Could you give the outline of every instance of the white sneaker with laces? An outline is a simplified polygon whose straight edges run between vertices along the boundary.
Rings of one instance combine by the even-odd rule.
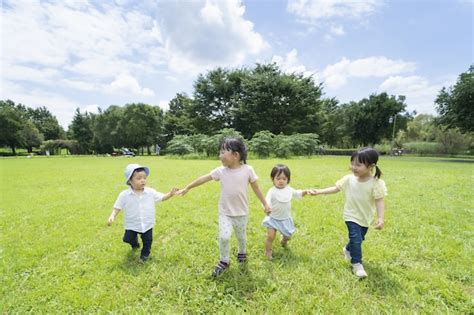
[[[364,269],[363,265],[360,263],[355,263],[357,264],[352,264],[353,272],[356,276],[360,278],[364,278],[368,276],[365,270]]]
[[[344,255],[346,260],[350,261],[352,258],[350,253],[351,252],[347,250],[345,245],[342,250],[342,251]]]

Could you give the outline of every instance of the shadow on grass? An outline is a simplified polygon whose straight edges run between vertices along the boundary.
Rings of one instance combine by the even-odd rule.
[[[371,293],[379,296],[398,295],[400,290],[402,290],[400,283],[393,278],[390,273],[383,269],[375,265],[368,263],[363,263],[369,275],[367,279],[360,280],[366,282],[367,287],[371,292]]]
[[[286,248],[277,248],[277,249],[273,251],[273,258],[272,262],[286,267],[295,267],[300,264],[303,263],[310,263],[311,261],[310,257],[308,255],[296,254],[288,247],[284,247]]]
[[[150,257],[148,261],[144,263],[139,262],[139,252],[131,250],[127,252],[127,253],[124,257],[124,258],[122,262],[118,264],[119,269],[129,274],[134,276],[138,276],[142,271],[145,266],[153,262],[153,257]]]

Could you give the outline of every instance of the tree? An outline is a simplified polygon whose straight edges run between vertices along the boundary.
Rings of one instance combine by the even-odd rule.
[[[387,93],[372,94],[368,99],[365,98],[358,102],[352,102],[345,108],[344,113],[347,118],[345,125],[354,145],[361,144],[365,146],[378,144],[382,138],[386,138],[390,139],[392,136],[394,120],[396,122],[395,131],[405,128],[407,122],[411,116],[409,113],[404,112],[406,107],[404,96],[388,96]],[[396,120],[391,118],[396,116]]]
[[[39,147],[42,143],[44,141],[44,137],[43,136],[31,121],[26,121],[23,127],[18,133],[21,142],[21,146],[26,148],[28,153],[31,153],[33,147]]]
[[[435,119],[434,116],[426,114],[419,114],[407,123],[407,128],[405,136],[407,141],[433,141],[436,137],[436,127],[434,123]]]
[[[234,112],[237,106],[237,102],[243,92],[242,89],[242,80],[248,74],[248,70],[243,69],[230,71],[218,67],[217,69],[209,72],[205,75],[200,75],[194,85],[194,102],[191,103],[190,114],[191,121],[195,132],[211,135],[220,130],[226,128],[234,128]]]
[[[21,137],[19,133],[22,129],[26,121],[23,109],[16,106],[14,102],[10,100],[0,101],[0,145],[6,145],[10,147],[12,151],[13,155],[16,155],[16,148],[21,145]]]
[[[39,132],[43,134],[45,140],[64,139],[65,137],[65,133],[63,129],[59,124],[55,116],[53,116],[49,110],[45,107],[40,107],[35,109],[29,108],[27,109],[29,119],[31,120],[39,131]]]
[[[119,131],[120,123],[123,117],[124,109],[121,107],[114,105],[110,106],[103,112],[100,110],[94,121],[93,132],[93,144],[96,152],[103,154],[104,153],[113,153],[115,147],[119,147],[123,146],[122,141],[122,136]]]
[[[149,150],[149,146],[156,144],[158,137],[162,134],[163,128],[163,113],[161,109],[147,104],[138,103],[136,104],[127,104],[124,109],[123,115],[118,130],[122,140],[123,145],[134,148],[138,151],[140,147],[147,147],[148,151],[148,154],[152,154]]]
[[[242,77],[241,93],[236,100],[238,104],[235,114],[234,128],[242,133],[247,139],[258,131],[267,130],[275,134],[285,134],[315,132],[319,133],[320,123],[318,115],[322,102],[320,98],[322,94],[321,85],[316,85],[311,77],[305,77],[301,74],[286,74],[281,72],[275,63],[263,65],[258,64],[247,76]]]
[[[435,101],[437,111],[440,115],[438,120],[438,124],[446,125],[450,128],[457,127],[463,132],[470,132],[474,131],[474,65],[471,65],[468,71],[460,74],[454,87],[447,88],[443,87]]]
[[[169,109],[166,113],[164,117],[164,127],[167,140],[168,142],[174,135],[189,135],[197,131],[194,127],[192,123],[193,117],[192,110],[193,112],[193,100],[183,93],[178,93],[169,103]]]
[[[73,118],[73,121],[69,127],[69,131],[71,138],[77,140],[80,149],[79,153],[86,154],[91,153],[93,148],[93,125],[94,115],[87,112],[83,114],[81,113],[79,108],[77,108]]]

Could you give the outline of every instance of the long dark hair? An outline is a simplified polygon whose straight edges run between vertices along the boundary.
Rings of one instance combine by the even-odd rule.
[[[382,173],[378,166],[376,165],[378,161],[379,155],[379,154],[375,149],[368,147],[364,148],[362,148],[356,152],[353,153],[351,157],[351,163],[355,160],[363,164],[367,167],[373,166],[374,164],[376,169],[374,177],[379,178],[382,174]]]
[[[239,153],[240,159],[245,164],[246,164],[247,156],[247,149],[245,145],[242,140],[242,139],[234,137],[227,137],[222,140],[222,141],[220,145],[220,150],[226,150]]]

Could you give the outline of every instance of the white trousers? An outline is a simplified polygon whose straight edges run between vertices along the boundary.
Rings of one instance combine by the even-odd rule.
[[[246,253],[246,229],[248,220],[248,216],[241,216],[233,217],[221,214],[219,214],[219,238],[220,260],[229,263],[230,261],[230,240],[233,228],[238,242],[238,253],[242,254]]]

